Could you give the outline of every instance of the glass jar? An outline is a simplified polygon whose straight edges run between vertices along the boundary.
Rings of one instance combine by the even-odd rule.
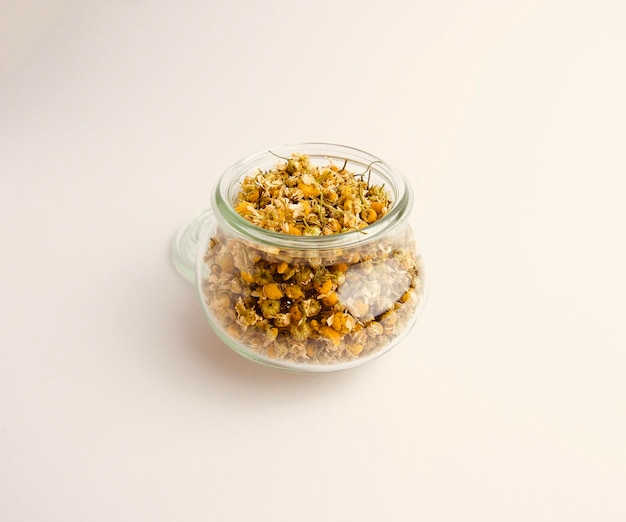
[[[172,260],[182,275],[195,284],[199,299],[210,324],[225,344],[247,358],[268,366],[299,372],[328,372],[356,367],[387,352],[404,337],[415,323],[425,299],[425,272],[408,219],[414,202],[411,188],[402,174],[380,159],[366,152],[348,146],[320,143],[302,143],[277,147],[248,156],[226,169],[213,188],[211,206],[180,229],[172,244]],[[315,236],[286,234],[261,228],[241,216],[234,208],[245,177],[269,170],[294,153],[307,155],[312,165],[322,166],[336,165],[367,178],[368,186],[382,185],[392,201],[386,214],[361,230]]]

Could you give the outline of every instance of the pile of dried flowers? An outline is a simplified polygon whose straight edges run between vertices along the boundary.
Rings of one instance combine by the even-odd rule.
[[[422,296],[422,277],[421,260],[416,253],[410,229],[405,229],[357,249],[353,248],[327,255],[296,256],[286,251],[271,252],[235,237],[218,228],[211,240],[204,259],[209,271],[203,281],[203,291],[209,311],[231,338],[266,357],[304,363],[331,363],[348,361],[375,353],[386,346],[407,327]],[[241,216],[261,228],[292,235],[328,235],[363,229],[385,215],[393,205],[384,186],[370,185],[369,170],[356,174],[334,164],[315,166],[305,154],[294,154],[268,171],[260,171],[244,179],[234,207]]]

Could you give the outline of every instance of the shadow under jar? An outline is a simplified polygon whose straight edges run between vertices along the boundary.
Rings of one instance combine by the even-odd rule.
[[[341,145],[318,143],[302,143],[277,147],[251,155],[232,165],[219,179],[212,192],[212,206],[179,231],[172,245],[173,260],[182,275],[194,283],[207,318],[215,331],[228,346],[249,359],[268,366],[299,372],[326,372],[346,369],[358,366],[387,352],[403,338],[415,323],[425,299],[425,273],[408,220],[413,204],[412,191],[404,177],[385,162],[367,152]],[[311,164],[321,169],[330,166],[354,173],[370,187],[383,187],[390,200],[383,216],[361,229],[324,235],[297,235],[265,229],[244,218],[237,210],[244,178],[270,171],[294,155],[306,155]]]

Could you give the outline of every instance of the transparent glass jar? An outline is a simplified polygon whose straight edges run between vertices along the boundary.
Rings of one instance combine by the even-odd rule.
[[[412,190],[402,174],[380,159],[366,152],[348,146],[320,143],[302,143],[277,147],[248,156],[226,170],[213,188],[211,206],[180,229],[172,244],[172,258],[180,273],[195,285],[199,299],[211,326],[225,344],[247,358],[268,366],[299,372],[328,372],[356,367],[387,352],[405,336],[415,323],[425,299],[425,272],[408,220],[413,204]],[[234,210],[244,177],[270,170],[293,153],[306,154],[313,165],[326,166],[331,163],[356,173],[367,173],[369,186],[383,185],[392,201],[388,212],[379,219],[361,230],[320,236],[299,236],[270,231],[253,224]]]

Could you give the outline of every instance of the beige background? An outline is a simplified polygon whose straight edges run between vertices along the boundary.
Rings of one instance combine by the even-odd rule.
[[[4,0],[0,5],[0,375],[0,521],[140,520],[283,521],[626,521],[626,328],[625,174],[626,104],[624,5],[622,1],[491,0],[424,2],[169,1],[47,2]],[[232,161],[283,142],[328,140],[365,148],[405,171],[417,193],[413,221],[431,276],[430,300],[411,338],[375,363],[347,373],[303,378],[258,367],[229,351],[209,329],[191,287],[176,274],[168,259],[168,242],[179,224],[207,205],[214,180]]]

